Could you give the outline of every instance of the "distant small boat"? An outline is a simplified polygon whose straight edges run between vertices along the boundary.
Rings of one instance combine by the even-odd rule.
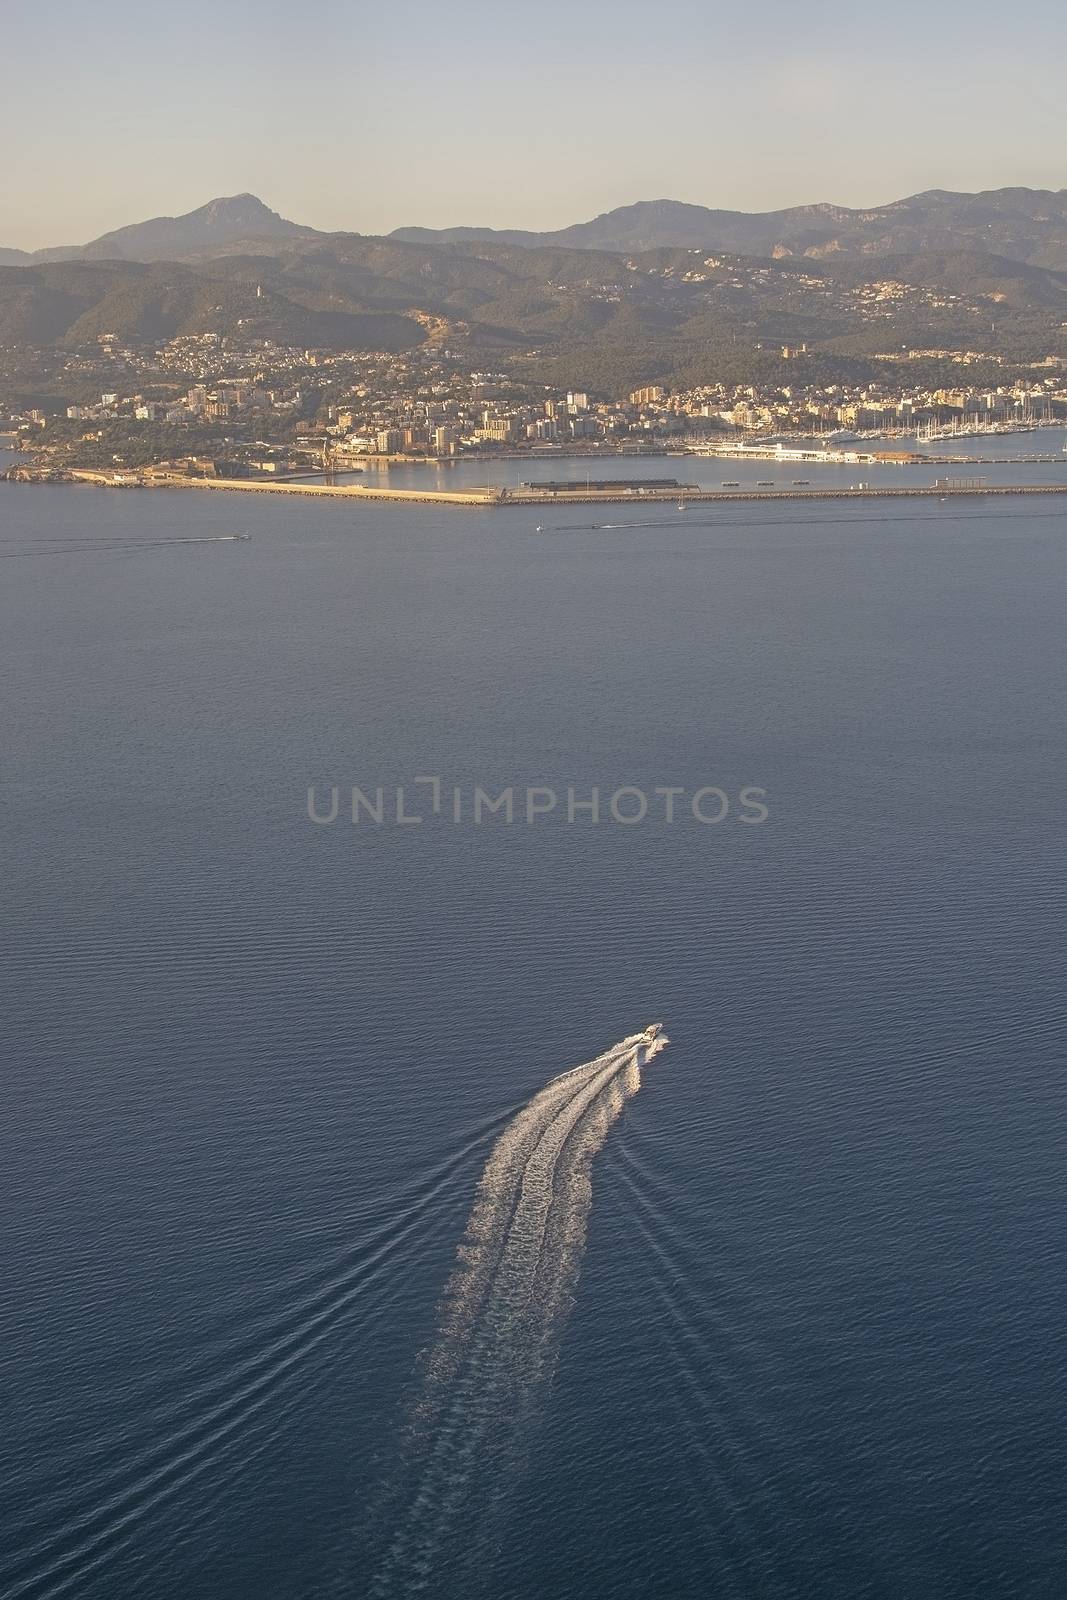
[[[679,512],[683,512],[687,510],[687,506],[686,501],[680,500],[677,505],[677,509]]]
[[[535,533],[542,533],[544,530],[543,524],[536,524]]]

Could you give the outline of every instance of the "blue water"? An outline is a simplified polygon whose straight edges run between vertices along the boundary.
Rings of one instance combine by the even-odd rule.
[[[269,1600],[371,1595],[405,1519],[405,1450],[456,1249],[493,1142],[546,1081],[660,1017],[672,1036],[595,1155],[587,1239],[552,1378],[508,1447],[456,1469],[451,1528],[420,1591],[440,1600],[637,1600],[1061,1596],[1067,1555],[1064,1326],[1065,748],[1067,521],[1056,498],[979,505],[746,507],[630,531],[534,535],[536,516],[0,485],[4,852],[4,1225],[0,1233],[0,1360],[7,1450],[0,1471],[0,1591],[7,1600]],[[455,786],[676,786],[766,789],[767,822],[568,824],[557,813],[533,823],[311,824],[306,789],[405,784],[430,773]],[[247,530],[251,543],[113,546]]]

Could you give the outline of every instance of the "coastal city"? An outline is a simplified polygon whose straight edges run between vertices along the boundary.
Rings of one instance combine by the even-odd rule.
[[[915,444],[1033,429],[1067,419],[1067,358],[1052,355],[1025,366],[968,350],[916,350],[879,358],[880,378],[855,384],[812,382],[804,347],[781,347],[780,359],[797,381],[755,384],[706,383],[678,390],[654,382],[615,396],[531,383],[511,368],[471,370],[469,359],[437,344],[400,354],[290,348],[259,340],[246,346],[217,332],[182,336],[149,348],[102,335],[88,348],[48,354],[50,396],[22,410],[0,397],[0,418],[16,437],[21,457],[8,474],[29,480],[80,476],[118,484],[148,481],[154,473],[250,482],[332,476],[399,461],[446,463],[461,458],[548,458],[578,455],[753,452],[779,436],[806,440],[821,459],[864,459],[862,441],[878,440],[882,459],[906,460]]]

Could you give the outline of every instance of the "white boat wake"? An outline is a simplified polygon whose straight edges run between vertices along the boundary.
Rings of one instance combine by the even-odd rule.
[[[560,1337],[577,1282],[591,1201],[591,1164],[628,1099],[639,1090],[641,1068],[667,1045],[667,1037],[656,1026],[624,1039],[597,1058],[552,1080],[514,1117],[493,1148],[482,1176],[455,1272],[445,1291],[440,1334],[424,1359],[423,1388],[412,1420],[402,1487],[389,1519],[390,1531],[371,1591],[377,1597],[419,1594],[436,1585],[442,1564],[451,1569],[457,1550],[484,1546],[507,1466],[521,1448],[524,1429],[553,1370]]]

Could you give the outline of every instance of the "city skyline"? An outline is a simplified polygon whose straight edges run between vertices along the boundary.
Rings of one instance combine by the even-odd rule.
[[[1026,34],[992,34],[992,8],[927,12],[908,0],[892,18],[853,16],[844,35],[837,12],[814,12],[802,22],[776,2],[747,17],[685,3],[673,9],[671,29],[649,28],[647,13],[630,3],[571,10],[552,0],[538,11],[537,28],[474,0],[444,12],[413,4],[382,13],[327,0],[304,29],[276,2],[192,0],[180,13],[150,17],[125,0],[88,11],[59,0],[46,47],[31,15],[13,15],[6,32],[10,70],[0,132],[9,151],[32,149],[32,160],[9,162],[0,244],[29,250],[80,242],[139,218],[186,213],[216,194],[261,193],[276,210],[317,228],[379,234],[407,225],[557,228],[641,199],[666,196],[716,208],[756,211],[827,201],[850,207],[876,206],[930,188],[970,191],[1007,186],[1059,189],[1065,183],[1059,152],[1065,121],[1055,71],[1067,25],[1051,3],[1031,8]]]

